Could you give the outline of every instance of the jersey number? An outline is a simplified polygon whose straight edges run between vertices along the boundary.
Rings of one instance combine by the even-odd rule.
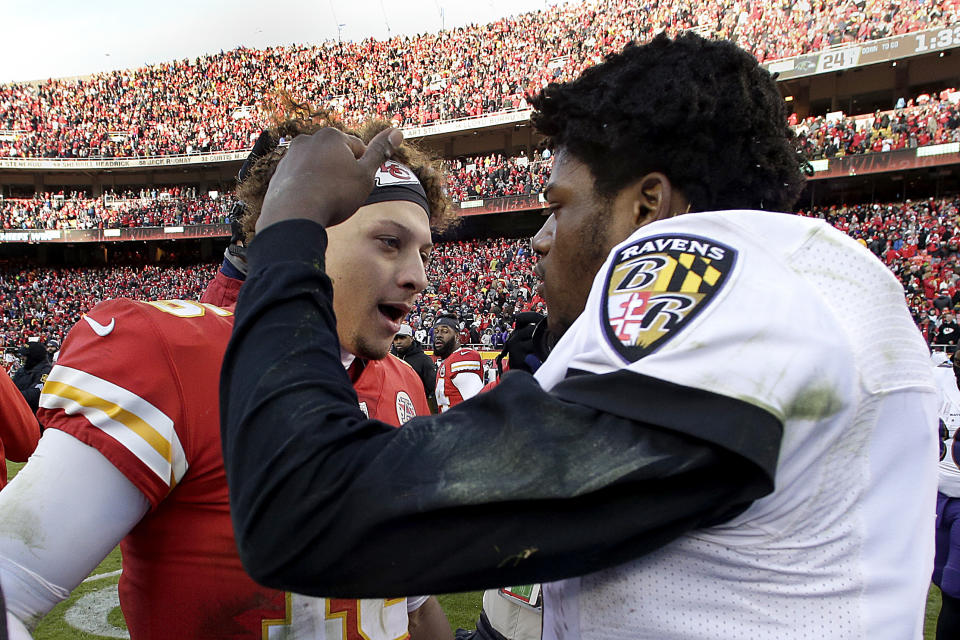
[[[332,599],[319,599],[285,593],[283,617],[261,620],[262,640],[276,640],[289,637],[297,637],[308,629],[312,629],[311,633],[316,633],[315,624],[326,625],[325,633],[319,636],[329,640],[402,640],[409,637],[407,630],[406,599],[402,598],[382,600],[382,609],[378,600]],[[293,597],[303,598],[320,606],[321,611],[311,606],[306,609],[293,605]],[[296,615],[311,619],[298,622],[294,617],[294,608],[298,611]],[[386,611],[388,607],[400,605],[402,609]],[[299,633],[293,630],[302,627]]]
[[[166,313],[182,318],[190,318],[205,316],[206,309],[218,316],[224,317],[234,315],[229,311],[208,303],[198,303],[190,301],[178,300],[160,300],[146,303]]]
[[[327,627],[327,640],[399,640],[410,636],[405,632],[396,638],[383,638],[376,630],[384,624],[385,620],[372,620],[373,628],[365,628],[365,621],[362,614],[362,600],[333,598],[327,599],[326,608],[326,620],[340,619],[342,631],[339,637],[330,634],[331,628]],[[402,598],[384,600],[384,608],[400,605],[405,607],[406,599]]]

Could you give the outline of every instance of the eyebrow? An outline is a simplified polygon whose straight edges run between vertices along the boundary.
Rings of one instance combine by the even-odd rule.
[[[392,227],[408,236],[413,236],[413,232],[409,228],[393,219],[384,219],[376,223],[380,225],[387,225]],[[431,250],[435,245],[431,242],[421,245],[421,249],[426,249]]]

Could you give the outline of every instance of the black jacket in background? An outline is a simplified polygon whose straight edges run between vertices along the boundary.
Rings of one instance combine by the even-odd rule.
[[[40,393],[47,374],[51,371],[52,365],[48,359],[45,347],[42,343],[37,342],[28,344],[20,353],[25,358],[23,366],[13,374],[12,380],[20,391],[34,413],[38,410]]]
[[[402,352],[397,348],[397,356],[409,364],[416,372],[422,381],[428,402],[434,399],[436,383],[436,366],[432,358],[424,352],[421,344],[414,338],[411,345],[407,350]]]

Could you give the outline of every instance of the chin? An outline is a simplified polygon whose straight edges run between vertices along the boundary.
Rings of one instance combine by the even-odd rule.
[[[567,321],[555,314],[551,314],[547,313],[547,325],[550,338],[554,343],[560,339],[565,332],[569,329],[573,322],[574,321]]]
[[[368,360],[380,360],[385,358],[389,353],[391,342],[379,343],[374,340],[370,340],[362,336],[356,336],[354,347],[351,351],[355,356]]]

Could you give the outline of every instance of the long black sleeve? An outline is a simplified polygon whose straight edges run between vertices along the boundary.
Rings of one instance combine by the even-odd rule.
[[[313,595],[363,597],[448,592],[571,577],[627,561],[660,546],[692,528],[723,522],[772,489],[781,425],[769,414],[744,403],[626,373],[573,375],[547,394],[528,373],[510,373],[498,387],[438,416],[416,418],[399,430],[365,418],[340,361],[330,283],[322,268],[327,236],[321,227],[305,220],[272,225],[249,248],[250,272],[237,306],[234,333],[223,364],[221,402],[223,450],[238,548],[247,570],[262,584]],[[658,404],[655,424],[635,414],[647,398]],[[606,403],[628,394],[638,403]]]

